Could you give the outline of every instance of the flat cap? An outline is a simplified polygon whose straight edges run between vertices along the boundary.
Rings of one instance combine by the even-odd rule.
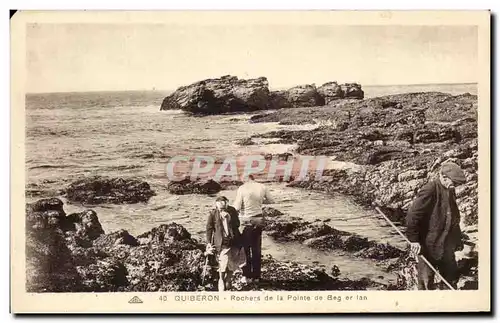
[[[219,201],[223,201],[228,202],[229,200],[224,196],[220,196],[216,198],[216,202]]]
[[[441,171],[443,175],[447,176],[449,178],[455,183],[462,184],[466,182],[466,178],[464,173],[462,169],[457,164],[450,162],[445,162],[441,167]]]

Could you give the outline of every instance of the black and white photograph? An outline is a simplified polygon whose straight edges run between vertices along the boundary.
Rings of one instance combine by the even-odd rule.
[[[357,302],[377,298],[371,291],[395,297],[409,291],[426,291],[431,296],[440,291],[479,291],[482,279],[489,281],[489,271],[480,276],[480,256],[489,257],[489,227],[479,225],[490,219],[489,208],[479,212],[480,183],[490,183],[478,169],[489,161],[489,151],[480,153],[482,129],[488,132],[490,120],[481,119],[480,110],[490,111],[488,105],[481,106],[481,86],[490,89],[482,71],[479,19],[489,25],[489,14],[476,12],[472,23],[436,24],[366,23],[362,18],[346,23],[301,23],[293,19],[274,23],[269,12],[262,20],[218,23],[206,12],[207,22],[151,21],[43,21],[43,13],[16,12],[41,21],[23,23],[24,48],[23,106],[12,107],[23,111],[23,182],[16,183],[24,199],[22,228],[14,234],[23,236],[24,294],[87,294],[129,293],[131,306],[141,306],[143,293],[181,292],[175,301],[207,300],[227,296],[227,301],[263,301],[266,292],[327,292],[322,298],[332,304],[343,301],[342,292],[359,292]],[[278,294],[278,300],[299,302],[310,296],[299,294]]]

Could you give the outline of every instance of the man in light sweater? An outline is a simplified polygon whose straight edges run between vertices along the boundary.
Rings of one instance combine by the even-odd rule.
[[[246,264],[242,269],[245,282],[258,282],[261,274],[261,255],[262,233],[264,223],[264,219],[262,211],[262,205],[264,202],[273,203],[268,189],[264,184],[256,182],[253,175],[249,175],[249,180],[238,188],[236,197],[233,207],[240,212],[240,220],[244,227],[242,232],[243,244],[246,255]]]

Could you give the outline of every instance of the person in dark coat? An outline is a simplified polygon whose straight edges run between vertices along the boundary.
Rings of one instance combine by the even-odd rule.
[[[460,216],[455,194],[455,186],[465,183],[466,179],[463,170],[455,163],[447,162],[441,166],[438,178],[430,181],[421,188],[409,209],[406,216],[407,237],[411,243],[411,251],[416,255],[424,256],[439,272],[441,276],[455,288],[458,281],[458,270],[454,252],[464,249],[461,237]],[[423,260],[419,259],[417,267],[418,273],[418,288],[424,290],[431,290],[436,288],[434,282],[435,274]]]
[[[228,200],[225,196],[221,196],[216,199],[215,208],[210,211],[206,226],[207,252],[209,254],[215,253],[218,261],[219,273],[218,291],[230,290],[231,286],[231,280],[233,272],[243,266],[246,262],[245,254],[242,245],[241,234],[239,230],[240,223],[237,211],[232,207],[228,205]]]

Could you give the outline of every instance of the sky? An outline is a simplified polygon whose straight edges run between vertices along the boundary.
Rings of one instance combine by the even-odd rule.
[[[308,25],[304,26],[282,25],[224,25],[109,24],[30,24],[27,28],[26,42],[27,92],[50,92],[128,90],[171,90],[203,79],[231,75],[243,78],[267,77],[271,89],[285,88],[300,84],[322,84],[329,81],[356,82],[366,85],[420,84],[437,83],[475,83],[478,78],[477,28],[472,26],[354,26]]]

